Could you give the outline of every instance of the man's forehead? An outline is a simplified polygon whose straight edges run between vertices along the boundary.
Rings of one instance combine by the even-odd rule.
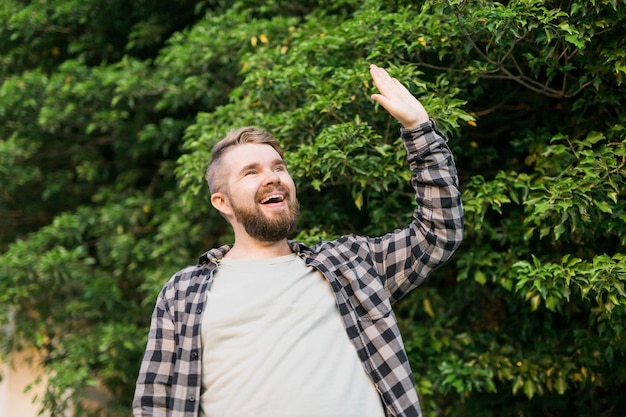
[[[281,162],[283,161],[279,153],[271,146],[267,144],[247,143],[234,146],[227,150],[224,156],[224,160],[228,166],[232,167],[249,165],[255,163],[260,164]]]

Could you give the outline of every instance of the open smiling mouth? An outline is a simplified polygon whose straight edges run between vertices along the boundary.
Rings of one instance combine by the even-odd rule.
[[[259,202],[262,204],[271,204],[280,203],[284,201],[285,200],[285,196],[281,194],[273,194],[264,198]]]

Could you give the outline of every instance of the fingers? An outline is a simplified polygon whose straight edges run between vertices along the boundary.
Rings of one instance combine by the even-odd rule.
[[[416,100],[407,88],[395,78],[390,76],[385,69],[372,65],[371,65],[370,70],[372,78],[381,95],[391,101],[410,103]],[[374,97],[379,95],[373,95],[372,98],[377,101]]]
[[[370,72],[374,83],[382,95],[388,95],[392,94],[397,87],[396,80],[389,75],[385,69],[376,66],[372,64],[370,67]]]

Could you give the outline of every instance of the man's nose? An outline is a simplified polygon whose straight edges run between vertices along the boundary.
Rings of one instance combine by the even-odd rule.
[[[265,183],[268,184],[279,184],[281,183],[281,179],[277,172],[273,170],[269,170],[266,175],[265,178]]]

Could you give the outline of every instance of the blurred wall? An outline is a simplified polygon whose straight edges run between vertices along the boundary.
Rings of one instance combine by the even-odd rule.
[[[42,396],[44,384],[35,385],[25,393],[26,388],[35,381],[41,375],[34,366],[29,363],[29,358],[33,364],[37,363],[36,354],[32,352],[22,352],[15,354],[13,363],[0,363],[0,374],[3,378],[0,382],[0,417],[37,417],[39,412],[39,405],[34,401],[37,395]],[[41,416],[49,416],[49,414],[45,413]]]

